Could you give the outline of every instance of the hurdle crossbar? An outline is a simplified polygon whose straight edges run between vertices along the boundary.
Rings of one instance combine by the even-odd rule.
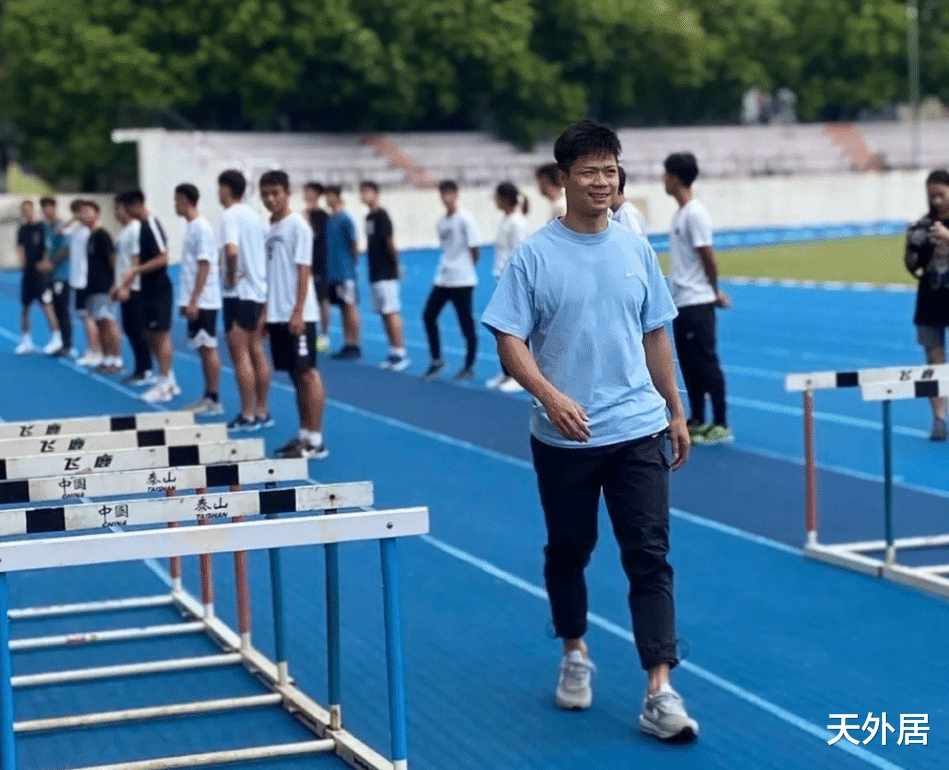
[[[949,378],[949,364],[940,364],[936,365],[915,365],[891,367],[884,367],[845,371],[829,371],[788,374],[785,379],[785,389],[790,392],[800,392],[829,389],[854,388],[873,383],[906,381],[930,379]]]
[[[14,508],[0,511],[0,537],[114,527],[130,527],[176,522],[207,522],[230,518],[323,510],[327,508],[355,508],[372,504],[372,485],[366,481],[335,484],[299,486],[290,488],[138,499],[33,508]],[[5,567],[0,559],[0,570]]]
[[[197,465],[169,468],[106,472],[96,474],[56,476],[23,480],[0,481],[0,504],[17,504],[61,499],[92,498],[160,492],[172,490],[225,487],[304,480],[309,476],[307,459],[289,459],[269,459],[201,466]]]
[[[0,480],[27,480],[34,477],[72,475],[122,470],[155,469],[182,466],[202,465],[263,459],[265,455],[264,441],[260,439],[247,439],[243,440],[167,447],[161,446],[100,452],[83,452],[0,459]]]
[[[226,426],[222,424],[211,424],[200,426],[189,426],[144,430],[78,434],[65,436],[19,438],[0,441],[0,458],[14,458],[23,456],[84,451],[86,452],[164,446],[176,446],[215,442],[227,440]]]
[[[29,437],[54,436],[136,430],[150,430],[195,425],[195,417],[192,412],[178,411],[152,412],[123,416],[101,416],[57,419],[51,418],[44,420],[0,423],[0,440],[5,440]]]

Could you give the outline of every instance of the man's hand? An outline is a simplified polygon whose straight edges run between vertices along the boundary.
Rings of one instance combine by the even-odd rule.
[[[942,222],[937,221],[929,228],[929,237],[931,242],[940,241],[949,242],[949,229]]]
[[[110,297],[113,301],[126,302],[130,296],[130,291],[126,288],[122,286],[112,287],[109,293]]]
[[[182,309],[182,315],[188,319],[193,321],[197,319],[199,315],[199,309],[196,303],[192,302],[187,306]]]
[[[135,280],[137,274],[135,270],[128,270],[123,276],[121,284],[122,288],[130,289]]]
[[[684,417],[675,417],[670,419],[669,432],[673,455],[672,459],[671,468],[674,471],[679,469],[687,462],[690,452],[691,442],[686,421]]]
[[[721,290],[716,290],[716,296],[715,305],[720,308],[725,309],[732,307],[732,304],[728,296]]]
[[[53,271],[54,267],[51,261],[46,259],[43,259],[36,263],[36,267],[37,271],[43,274],[49,274]]]
[[[556,392],[542,404],[551,422],[561,435],[570,440],[582,443],[587,442],[591,435],[588,425],[589,419],[583,409],[573,400],[561,393]]]
[[[294,310],[288,322],[288,328],[291,334],[296,335],[300,335],[304,333],[305,329],[305,323],[304,323],[302,310]]]

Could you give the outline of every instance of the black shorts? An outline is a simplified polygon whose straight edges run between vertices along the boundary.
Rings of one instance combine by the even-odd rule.
[[[171,327],[172,305],[172,288],[170,283],[167,279],[153,284],[147,284],[143,281],[140,295],[141,299],[141,315],[144,328],[148,331],[157,332],[168,332]]]
[[[297,336],[291,335],[287,323],[267,323],[267,329],[270,339],[270,345],[273,365],[276,370],[285,371],[293,375],[302,374],[315,367],[317,362],[316,339],[316,324],[312,322],[306,322],[304,334]]]
[[[263,312],[264,305],[250,300],[243,300],[236,297],[223,297],[222,302],[222,314],[225,333],[229,333],[231,329],[235,324],[246,331],[253,332],[257,329]]]
[[[38,273],[30,271],[23,274],[21,284],[21,305],[28,306],[35,302],[39,302],[46,305],[52,301],[51,283],[48,277]]]
[[[314,273],[313,278],[314,287],[317,300],[321,302],[330,300],[329,286],[325,278],[321,275]]]
[[[86,302],[88,295],[86,288],[75,288],[74,305],[76,312],[82,314],[86,312]]]
[[[193,348],[198,349],[203,347],[208,348],[217,348],[216,328],[217,314],[217,309],[199,309],[197,318],[193,320],[187,319],[187,334]]]

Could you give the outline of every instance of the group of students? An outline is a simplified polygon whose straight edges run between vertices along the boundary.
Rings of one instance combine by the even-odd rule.
[[[261,200],[270,213],[269,225],[243,200],[248,182],[239,170],[226,170],[218,178],[218,196],[224,211],[217,237],[209,221],[199,213],[199,190],[191,183],[178,184],[174,192],[175,212],[188,222],[181,250],[177,303],[191,346],[199,352],[205,387],[203,395],[188,408],[199,415],[223,414],[219,397],[221,364],[217,349],[217,319],[220,311],[237,382],[241,411],[226,425],[232,431],[252,431],[274,425],[268,404],[271,370],[262,339],[269,335],[273,368],[288,372],[296,390],[300,427],[298,434],[275,452],[280,457],[324,458],[329,454],[321,433],[325,393],[316,364],[316,326],[319,314],[313,276],[314,234],[304,218],[290,212],[290,181],[283,171],[267,171],[259,181]],[[24,266],[21,289],[23,332],[16,354],[34,353],[28,314],[33,301],[41,303],[53,334],[45,354],[74,357],[69,295],[74,295],[74,309],[86,328],[88,351],[76,362],[109,375],[123,369],[118,316],[134,356],[134,367],[122,380],[129,386],[150,386],[141,396],[146,403],[166,403],[182,393],[172,367],[174,353],[171,335],[175,294],[168,274],[169,250],[163,227],[147,208],[141,190],[131,190],[115,196],[115,216],[124,227],[115,241],[103,227],[96,202],[78,199],[71,204],[72,220],[58,220],[55,199],[42,199],[44,222],[37,221],[32,201],[23,201],[17,247]]]

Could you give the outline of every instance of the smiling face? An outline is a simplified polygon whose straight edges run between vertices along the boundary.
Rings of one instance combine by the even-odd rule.
[[[618,159],[614,154],[600,154],[582,156],[575,161],[567,174],[561,173],[561,178],[564,183],[568,211],[584,216],[598,216],[606,213],[614,196],[618,189]]]
[[[949,218],[949,185],[938,182],[934,182],[927,185],[927,196],[930,207],[936,212],[937,216],[941,219]]]

